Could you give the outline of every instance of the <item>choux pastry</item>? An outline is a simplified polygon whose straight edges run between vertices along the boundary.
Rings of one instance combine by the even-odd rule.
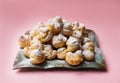
[[[43,51],[36,49],[35,50],[31,50],[30,55],[30,62],[33,64],[39,64],[44,62],[45,60],[45,53]]]
[[[65,59],[68,64],[73,65],[79,65],[83,60],[82,53],[81,52],[83,51],[79,50],[75,51],[77,52],[71,53],[73,52],[68,52],[66,56],[66,59]]]
[[[45,51],[44,50],[45,54],[46,59],[51,60],[55,58],[57,54],[56,50],[50,50],[49,52]]]
[[[66,43],[67,47],[67,50],[72,52],[73,51],[78,50],[80,48],[79,44],[79,40],[77,38],[70,36]]]
[[[85,29],[85,25],[83,23],[79,23],[79,25],[78,30],[82,32],[80,33],[84,33]]]
[[[72,36],[76,38],[81,39],[82,38],[82,34],[81,31],[75,30],[74,29]]]
[[[89,50],[94,51],[94,46],[93,42],[86,42],[83,46],[83,50]]]
[[[60,16],[56,16],[55,18],[49,19],[46,25],[47,26],[48,26],[50,30],[51,30],[53,34],[59,34],[61,32],[63,25],[62,20]]]
[[[86,60],[90,61],[94,59],[94,52],[90,50],[84,50],[82,54],[83,54],[85,60]]]
[[[66,36],[71,36],[72,34],[72,28],[71,23],[67,22],[63,23],[63,25],[62,34]]]
[[[21,48],[23,48],[30,45],[30,40],[29,35],[23,35],[25,36],[20,36],[18,40],[18,42]]]
[[[44,50],[46,58],[46,59],[50,60],[55,58],[57,54],[56,50],[53,50],[52,46],[48,44],[46,45],[44,45]]]
[[[23,48],[23,52],[25,56],[30,57],[31,47],[27,46],[28,47]]]
[[[83,44],[84,44],[91,41],[90,40],[90,39],[86,37],[84,37],[83,40]]]
[[[36,49],[43,50],[44,46],[41,41],[32,40],[30,45],[31,47],[31,49]]]
[[[78,30],[79,24],[76,20],[73,24],[72,22],[72,30],[75,31],[73,30]]]
[[[65,46],[66,40],[67,42],[67,37],[63,36],[65,35],[60,34],[58,35],[53,36],[52,41],[52,43],[53,47],[58,48]]]
[[[51,39],[53,35],[51,31],[50,31],[48,27],[42,27],[40,28],[39,37],[42,42],[47,42]]]
[[[57,51],[57,58],[60,59],[65,59],[66,57],[66,55],[68,51],[64,46],[63,48],[59,48]]]

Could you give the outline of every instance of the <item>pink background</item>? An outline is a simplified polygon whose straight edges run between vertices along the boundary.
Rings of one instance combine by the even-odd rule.
[[[71,83],[75,82],[78,83],[82,83],[80,82],[87,83],[120,83],[120,48],[120,17],[120,0],[47,0],[0,0],[0,82],[3,83],[44,83],[50,83],[48,82],[57,83],[64,83],[62,82]],[[71,21],[76,21],[83,22],[86,26],[86,27],[95,31],[97,35],[99,40],[100,46],[102,50],[107,64],[108,70],[107,72],[91,71],[26,71],[12,70],[12,65],[19,47],[17,43],[17,40],[19,36],[23,34],[26,30],[31,29],[33,25],[40,21],[47,21],[48,18],[58,16],[56,15],[60,15],[64,18],[66,18]]]

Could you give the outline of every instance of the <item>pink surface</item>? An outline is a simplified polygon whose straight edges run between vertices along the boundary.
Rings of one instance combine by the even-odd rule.
[[[106,83],[120,83],[120,71],[119,73],[120,67],[120,36],[120,0],[47,0],[0,0],[0,82],[3,83],[50,83],[48,82],[57,83],[64,83],[62,82],[71,83],[75,82],[78,83]],[[12,65],[19,47],[17,43],[17,38],[21,35],[27,30],[29,29],[38,22],[40,21],[44,21],[45,22],[48,18],[53,17],[58,15],[60,15],[64,18],[66,18],[71,21],[76,21],[83,22],[86,26],[86,27],[95,31],[97,35],[99,40],[100,46],[102,50],[107,64],[108,70],[107,72],[91,71],[26,71],[12,70]]]

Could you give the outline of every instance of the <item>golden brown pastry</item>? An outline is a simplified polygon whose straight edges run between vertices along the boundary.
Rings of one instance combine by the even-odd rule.
[[[23,52],[25,56],[30,57],[31,48],[32,47],[28,46],[24,48],[23,47]]]
[[[32,30],[31,29],[30,34],[31,39],[36,36],[38,35],[38,31],[34,30]]]
[[[63,25],[62,20],[60,16],[56,16],[55,18],[49,19],[46,25],[47,26],[48,26],[50,30],[51,30],[53,34],[59,34],[61,32]]]
[[[81,39],[82,37],[82,32],[77,30],[74,30],[72,36],[76,38]]]
[[[29,35],[23,35],[25,36],[20,36],[20,39],[19,37],[18,42],[21,48],[23,48],[30,45],[30,40]]]
[[[39,33],[39,37],[42,42],[47,42],[51,39],[53,35],[51,31],[50,31],[48,27],[41,27]]]
[[[90,39],[86,37],[84,37],[83,40],[82,44],[83,43],[84,44],[91,41],[90,40]]]
[[[79,44],[79,40],[77,38],[70,36],[66,43],[67,47],[67,50],[72,52],[79,49],[80,48]]]
[[[90,50],[84,50],[82,54],[83,54],[85,60],[86,60],[90,61],[94,59],[94,52]]]
[[[30,62],[33,64],[39,64],[44,62],[45,60],[45,55],[43,51],[36,49],[35,50],[31,50],[30,55]]]
[[[46,59],[51,60],[55,58],[57,54],[56,50],[53,50],[52,46],[48,44],[49,45],[44,45],[44,50],[46,58]]]
[[[75,30],[81,31],[83,33],[85,30],[85,25],[82,23],[78,23],[76,20],[72,25],[73,29],[72,27],[73,32]]]
[[[79,65],[83,60],[82,53],[81,52],[83,51],[79,50],[75,51],[77,52],[71,53],[73,52],[68,52],[66,56],[66,59],[65,59],[68,64],[73,65]]]
[[[40,22],[33,27],[33,30],[30,31],[30,34],[31,38],[36,37],[39,33],[41,27],[45,27],[45,25],[41,22]]]
[[[67,42],[67,37],[63,36],[65,35],[60,34],[58,35],[53,36],[52,41],[52,43],[53,47],[58,48],[65,46],[66,40]]]
[[[57,58],[60,59],[65,59],[66,57],[66,55],[68,51],[64,46],[63,48],[59,48],[57,51]]]
[[[78,27],[79,29],[79,24],[76,20],[73,24],[72,22],[72,30],[74,31],[75,30],[79,30]]]
[[[33,41],[32,39],[30,43],[31,49],[36,49],[43,50],[44,46],[41,41],[33,39]]]
[[[83,23],[79,23],[79,25],[78,30],[82,32],[80,33],[84,33],[85,29],[85,25]]]
[[[48,52],[45,51],[45,55],[46,59],[51,60],[55,58],[56,58],[57,53],[56,50],[52,50]]]
[[[64,22],[63,25],[62,34],[66,36],[71,36],[72,34],[72,28],[71,23],[67,22]]]
[[[83,46],[83,50],[89,50],[94,51],[94,46],[93,42],[86,42]]]

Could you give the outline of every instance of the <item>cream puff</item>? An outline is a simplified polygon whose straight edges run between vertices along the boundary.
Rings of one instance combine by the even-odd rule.
[[[60,16],[56,16],[54,19],[56,22],[61,23],[62,23],[62,17]]]
[[[80,23],[76,21],[72,23],[72,30],[75,31],[73,30],[78,30],[79,24]]]
[[[35,50],[31,50],[30,55],[30,62],[33,64],[39,64],[44,62],[45,60],[45,53],[43,51],[36,49]]]
[[[41,41],[33,40],[32,40],[30,44],[31,48],[32,49],[36,49],[43,50],[44,46]]]
[[[48,44],[46,45],[44,45],[44,50],[46,58],[46,59],[50,60],[55,58],[57,54],[56,50],[53,50],[52,46]]]
[[[77,30],[74,30],[72,36],[81,40],[82,36],[82,32]]]
[[[30,57],[31,48],[32,47],[28,46],[24,48],[23,51],[24,55],[28,57]]]
[[[75,51],[77,52],[71,53],[73,52],[68,52],[66,56],[66,59],[65,59],[68,64],[72,65],[76,66],[74,65],[79,65],[83,60],[82,51],[80,50]]]
[[[48,26],[50,30],[51,30],[53,34],[59,34],[61,32],[63,25],[62,20],[60,16],[58,16],[56,17],[48,20],[48,21],[46,25],[47,26]]]
[[[63,27],[62,31],[61,31],[63,35],[67,36],[71,36],[72,34],[72,28],[71,23],[67,22],[65,22],[64,24],[63,22]]]
[[[23,48],[30,45],[30,39],[29,35],[23,35],[25,36],[20,36],[18,40],[18,42],[21,48]]]
[[[51,60],[55,58],[56,58],[57,53],[56,50],[49,50],[51,51],[46,52],[48,51],[44,51],[45,53],[45,55],[46,59]]]
[[[60,34],[58,35],[53,36],[52,41],[52,43],[53,47],[58,48],[65,46],[66,40],[67,42],[67,37],[63,36],[65,35]]]
[[[89,50],[94,51],[94,46],[93,42],[89,41],[91,42],[87,42],[82,46],[83,50]]]
[[[94,55],[95,56],[93,51],[89,50],[84,50],[82,54],[83,54],[85,60],[86,60],[90,61],[94,59]]]
[[[30,34],[31,39],[36,36],[38,35],[38,30],[36,33],[36,30],[32,30],[31,29]]]
[[[51,31],[50,31],[48,27],[42,27],[40,28],[39,37],[42,42],[47,42],[51,39],[53,35]]]
[[[82,32],[80,33],[84,33],[85,29],[85,25],[83,23],[79,23],[79,25],[78,30]]]
[[[90,40],[90,39],[86,37],[84,37],[83,40],[82,44],[83,43],[84,44],[91,41]]]
[[[77,38],[70,36],[66,43],[67,47],[67,50],[72,52],[73,51],[78,50],[80,48],[79,44],[79,40]]]
[[[61,47],[63,48],[59,48],[57,51],[57,58],[60,59],[65,59],[66,57],[66,55],[68,51],[65,47]]]

